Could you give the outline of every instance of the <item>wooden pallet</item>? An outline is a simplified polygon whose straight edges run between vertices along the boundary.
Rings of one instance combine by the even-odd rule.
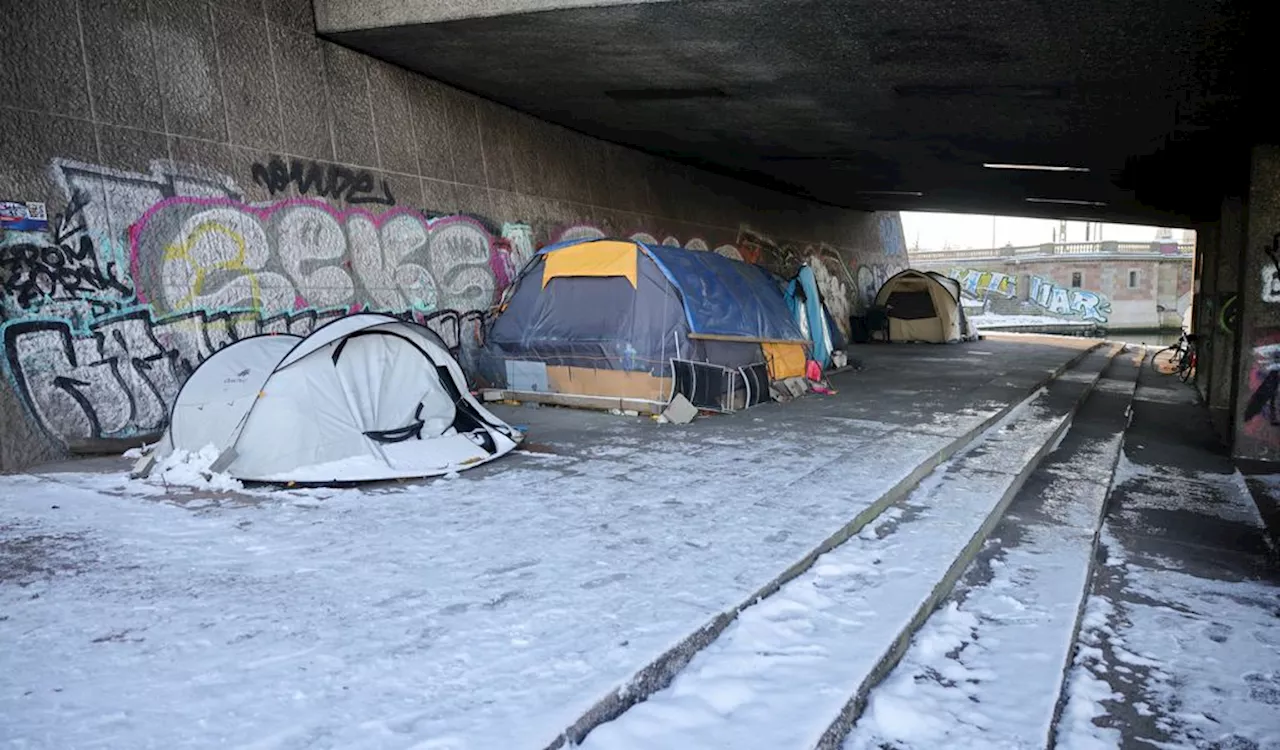
[[[540,404],[607,411],[632,411],[642,415],[661,414],[667,404],[652,401],[605,396],[597,396],[535,391],[521,391],[502,389],[482,389],[480,393],[482,400],[489,403],[509,401]]]

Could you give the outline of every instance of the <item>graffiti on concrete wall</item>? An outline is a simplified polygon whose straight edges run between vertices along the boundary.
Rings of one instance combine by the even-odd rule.
[[[1270,331],[1256,335],[1249,372],[1249,397],[1243,413],[1243,431],[1251,437],[1268,445],[1280,447],[1280,332]]]
[[[857,274],[857,286],[860,303],[864,308],[873,304],[876,294],[892,274],[888,266],[881,264],[863,264],[858,267]]]
[[[288,161],[276,155],[265,163],[254,163],[250,169],[254,183],[266,188],[272,196],[286,192],[292,185],[302,197],[310,195],[345,201],[352,204],[378,204],[390,206],[397,204],[386,180],[376,180],[370,172],[363,170],[355,170],[338,164],[327,164],[292,157]]]
[[[977,269],[953,268],[948,271],[948,276],[960,282],[962,294],[972,299],[981,300],[993,295],[1008,298],[1017,296],[1017,277],[998,272]]]
[[[1028,300],[1046,311],[1055,315],[1080,318],[1085,321],[1107,323],[1111,310],[1110,301],[1097,292],[1076,288],[1066,288],[1056,284],[1050,280],[1031,275]]]
[[[396,208],[377,216],[359,209],[342,212],[314,199],[290,199],[259,208],[226,199],[174,198],[158,202],[133,225],[130,232],[132,275],[139,284],[138,299],[163,314],[191,309],[249,308],[269,314],[281,311],[363,304],[376,310],[480,310],[492,304],[497,290],[508,282],[511,264],[495,248],[495,239],[477,222],[464,216],[427,220],[417,211]]]
[[[905,259],[907,254],[903,225],[898,212],[878,212],[878,221],[880,241],[883,252],[886,256]]]
[[[839,272],[845,270],[844,264],[837,258],[834,264],[824,255],[810,254],[806,262],[814,272],[814,280],[827,310],[838,326],[847,336],[849,332],[849,320],[853,299],[850,288],[849,278]]]
[[[219,349],[245,337],[265,333],[306,334],[318,326],[349,313],[349,308],[309,309],[264,316],[251,311],[193,311],[157,317],[145,305],[99,318],[82,329],[65,320],[38,317],[5,323],[1,340],[5,365],[16,390],[40,425],[54,437],[68,443],[94,438],[120,438],[161,431],[180,386],[200,362]],[[419,322],[435,331],[455,351],[480,329],[483,312],[444,310],[431,313],[412,311],[396,315]]]
[[[100,257],[93,239],[77,227],[87,198],[77,193],[70,201],[65,212],[57,216],[50,235],[11,231],[0,242],[0,310],[6,318],[37,305],[87,306],[99,313],[111,308],[113,301],[132,292],[121,263]]]
[[[656,235],[641,231],[630,233],[627,238],[633,241],[653,245],[662,245],[706,252],[711,250],[709,244],[702,238],[694,237],[685,242],[672,235],[664,235],[661,239]],[[567,227],[554,234],[552,242],[558,242],[599,239],[609,236],[604,230],[589,224],[580,224]],[[714,248],[716,253],[735,260],[745,260],[733,244],[724,244]]]
[[[146,434],[161,429],[177,389],[196,365],[216,350],[247,336],[274,332],[304,334],[327,321],[358,310],[375,310],[413,319],[435,330],[454,351],[477,337],[484,315],[533,249],[526,226],[511,224],[500,238],[470,217],[429,218],[409,208],[395,208],[376,215],[359,208],[342,211],[314,198],[296,198],[259,205],[246,204],[229,178],[157,161],[150,174],[122,173],[82,164],[57,162],[51,167],[68,200],[46,232],[4,232],[0,244],[0,366],[36,421],[50,436],[62,442]]]
[[[509,222],[502,225],[501,230],[502,239],[506,241],[508,245],[507,254],[511,261],[512,279],[519,273],[533,256],[535,251],[535,243],[533,231],[531,226],[522,222],[513,223]]]
[[[1271,244],[1263,247],[1263,252],[1267,258],[1261,270],[1261,301],[1269,303],[1280,302],[1280,232],[1273,236]]]
[[[1239,313],[1238,294],[1230,292],[1219,294],[1217,321],[1222,333],[1229,336],[1234,334],[1239,329]]]
[[[781,253],[777,245],[768,237],[755,231],[744,225],[739,230],[736,246],[739,258],[746,262],[754,264],[765,264],[767,259],[779,257]]]
[[[1268,303],[1276,303],[1280,302],[1280,276],[1274,266],[1270,264],[1263,265],[1261,276],[1261,301]]]

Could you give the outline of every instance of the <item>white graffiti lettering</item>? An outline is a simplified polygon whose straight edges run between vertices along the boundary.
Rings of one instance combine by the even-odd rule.
[[[1055,315],[1080,318],[1084,320],[1104,323],[1108,321],[1111,310],[1110,302],[1103,296],[1096,292],[1075,288],[1068,289],[1055,284],[1050,280],[1031,275],[1029,301]]]

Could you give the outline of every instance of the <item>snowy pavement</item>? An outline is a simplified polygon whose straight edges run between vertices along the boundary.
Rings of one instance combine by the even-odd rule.
[[[522,452],[453,479],[356,489],[248,490],[220,486],[191,491],[125,479],[117,462],[111,472],[66,471],[0,477],[0,716],[0,745],[27,748],[180,748],[187,747],[484,749],[541,747],[662,653],[763,586],[948,444],[1021,398],[1033,383],[1080,349],[984,342],[964,348],[889,347],[868,356],[868,370],[834,381],[841,394],[699,421],[686,428],[567,410],[510,408],[501,415],[511,424],[528,424],[530,439]],[[936,366],[910,367],[923,352],[987,363],[940,379]]]
[[[1211,748],[1219,750],[1270,750],[1280,747],[1280,581],[1258,512],[1242,478],[1213,436],[1204,407],[1185,398],[1191,390],[1171,379],[1156,376],[1144,368],[1132,425],[1128,431],[1101,535],[1100,558],[1088,598],[1073,667],[1067,682],[1067,699],[1057,733],[1057,746],[1066,750],[1093,750],[1097,748]]]
[[[971,565],[946,603],[925,623],[895,671],[871,693],[867,709],[847,739],[844,750],[874,750],[886,746],[907,750],[1044,747],[1051,735],[1065,671],[1071,657],[1079,613],[1091,569],[1095,539],[1120,448],[1141,355],[1130,353],[1119,355],[1082,410],[1062,444],[1028,480],[978,559]]]
[[[716,641],[696,655],[670,686],[590,733],[581,745],[589,750],[642,750],[648,748],[808,748],[819,742],[856,695],[867,686],[911,623],[931,608],[940,583],[963,568],[954,568],[974,539],[981,539],[1023,478],[1023,469],[1052,443],[1088,386],[1064,379],[1049,387],[1059,395],[1043,392],[987,431],[971,448],[935,471],[908,499],[883,514],[874,526],[820,557],[811,569],[741,614]],[[1096,377],[1108,359],[1098,352],[1072,373]]]
[[[1081,645],[1069,683],[1069,699],[1058,734],[1058,746],[1064,750],[1089,750],[1127,746],[1218,748],[1222,750],[1280,748],[1280,589],[1274,581],[1221,579],[1190,574],[1169,566],[1144,564],[1130,557],[1131,550],[1105,525],[1102,540],[1107,562],[1099,574],[1112,594],[1096,594],[1089,599],[1081,635]]]

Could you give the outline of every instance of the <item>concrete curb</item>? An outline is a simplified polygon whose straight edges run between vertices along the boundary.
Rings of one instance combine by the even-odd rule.
[[[909,647],[913,636],[954,588],[955,584],[982,548],[986,540],[1026,481],[1038,468],[1045,457],[1054,450],[1060,439],[1072,426],[1075,415],[1110,367],[1112,362],[1122,349],[1118,348],[1107,355],[1107,362],[1081,392],[1057,429],[1053,431],[1031,460],[1020,471],[978,529],[927,598],[923,601],[910,622],[899,634],[890,648],[881,658],[837,716],[822,734],[814,746],[816,750],[839,750],[845,738],[863,712],[870,693],[896,666]],[[1091,347],[1086,354],[1091,353],[1099,347]]]
[[[1126,411],[1127,419],[1119,447],[1110,469],[1111,479],[1097,519],[1091,541],[1088,568],[1085,575],[1085,584],[1080,596],[1071,633],[1072,646],[1063,665],[1054,711],[1045,743],[1046,750],[1053,750],[1056,746],[1057,729],[1068,699],[1066,687],[1077,651],[1077,644],[1085,613],[1089,596],[1098,567],[1098,553],[1102,526],[1105,520],[1115,486],[1115,475],[1120,459],[1124,454],[1124,436],[1132,423],[1134,403],[1139,386],[1142,368],[1148,365],[1151,352],[1147,347],[1135,346],[1140,355],[1133,388],[1130,392]]]
[[[1040,390],[1080,363],[1105,343],[1100,341],[1084,349],[1027,390],[1024,398],[1000,411],[952,441],[921,463],[907,476],[860,512],[850,521],[746,599],[728,610],[722,612],[636,673],[630,680],[605,696],[543,748],[551,750],[578,744],[595,728],[620,716],[632,706],[667,687],[696,654],[715,640],[745,609],[775,593],[784,585],[808,570],[819,557],[854,536],[889,507],[907,495],[933,470],[967,446],[977,437],[1023,404]],[[1051,444],[1058,438],[1056,432]]]

